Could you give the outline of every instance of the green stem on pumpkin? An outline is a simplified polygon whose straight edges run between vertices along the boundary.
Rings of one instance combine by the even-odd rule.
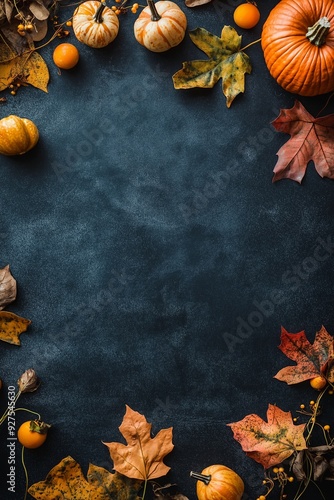
[[[306,36],[311,43],[319,47],[325,43],[327,35],[329,31],[330,27],[330,23],[328,18],[326,17],[322,17],[311,27],[309,27]]]
[[[161,17],[158,12],[154,2],[154,0],[147,0],[148,7],[150,8],[151,14],[151,20],[154,21],[158,21],[162,18]]]
[[[205,483],[207,485],[210,483],[211,479],[211,475],[206,475],[192,471],[190,472],[190,476]]]

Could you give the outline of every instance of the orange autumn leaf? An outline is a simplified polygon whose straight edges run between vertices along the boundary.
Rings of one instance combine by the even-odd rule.
[[[49,472],[45,480],[33,484],[28,490],[29,494],[37,500],[72,500],[76,499],[85,500],[124,500],[136,500],[141,484],[140,482],[132,481],[119,474],[113,474],[103,468],[90,464],[87,475],[87,481],[80,466],[71,456],[65,458]]]
[[[12,344],[16,345],[20,345],[20,334],[26,331],[28,327],[31,323],[31,320],[26,319],[15,314],[10,312],[4,311],[0,311],[0,340]]]
[[[266,469],[279,464],[291,456],[294,452],[303,450],[307,448],[306,442],[303,435],[306,424],[294,425],[292,417],[290,412],[285,412],[274,405],[269,405],[267,413],[267,422],[261,419],[258,415],[254,414],[248,415],[243,420],[233,423],[227,425],[232,429],[234,437],[241,445],[247,455],[262,465]]]
[[[145,417],[132,409],[126,405],[126,412],[121,425],[119,429],[128,444],[126,445],[116,442],[104,443],[108,448],[112,459],[114,463],[114,469],[120,473],[130,478],[145,480],[157,478],[166,475],[170,468],[163,463],[164,457],[171,452],[174,446],[172,442],[172,428],[164,429],[160,430],[155,437],[151,438],[151,425],[147,422]]]
[[[296,100],[294,106],[290,109],[281,109],[279,116],[271,123],[277,131],[288,133],[291,137],[277,152],[278,160],[274,169],[274,173],[273,182],[286,178],[296,181],[301,183],[306,171],[308,163],[312,160],[316,170],[321,177],[326,177],[334,179],[334,114],[321,117],[315,118],[308,112],[300,102]]]
[[[296,365],[288,366],[281,369],[275,376],[275,378],[290,385],[302,382],[320,376],[328,377],[332,367],[334,356],[334,338],[328,332],[323,326],[316,334],[313,345],[308,340],[304,331],[292,334],[287,332],[283,327],[281,331],[281,342],[279,349],[290,359],[296,362]]]

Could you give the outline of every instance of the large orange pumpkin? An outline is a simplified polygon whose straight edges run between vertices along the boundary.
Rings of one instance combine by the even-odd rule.
[[[223,465],[216,464],[206,467],[201,473],[191,472],[190,475],[198,480],[196,484],[196,491],[198,500],[241,500],[244,492],[244,485],[243,481],[238,474],[231,469]]]
[[[270,73],[280,86],[289,92],[303,96],[314,96],[334,91],[334,0],[281,0],[270,13],[263,27],[261,41],[265,61]]]

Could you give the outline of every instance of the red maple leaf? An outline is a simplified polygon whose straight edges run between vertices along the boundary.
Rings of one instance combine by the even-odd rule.
[[[245,417],[241,421],[229,424],[233,432],[234,438],[241,444],[242,448],[249,457],[260,463],[267,469],[273,466],[281,463],[292,455],[295,451],[300,451],[307,448],[304,436],[305,424],[294,425],[291,413],[285,412],[275,405],[269,405],[267,412],[267,423],[256,414],[252,414]]]
[[[291,109],[282,109],[279,115],[272,123],[276,130],[280,132],[285,132],[291,136],[289,140],[277,151],[278,159],[274,169],[273,183],[284,178],[288,178],[301,183],[306,171],[309,161],[313,160],[315,168],[320,176],[334,179],[334,114],[318,118],[314,118],[297,99],[294,105]]]
[[[275,375],[276,379],[283,381],[290,385],[309,380],[320,375],[329,378],[329,372],[333,364],[334,348],[334,339],[323,326],[316,334],[313,345],[308,340],[304,331],[297,333],[288,333],[282,326],[281,333],[281,342],[279,349],[290,359],[296,362],[296,365],[284,367]]]

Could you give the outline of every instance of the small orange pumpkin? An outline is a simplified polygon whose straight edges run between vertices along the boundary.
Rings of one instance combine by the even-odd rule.
[[[7,155],[20,155],[25,153],[31,149],[37,144],[39,137],[39,132],[37,126],[30,120],[26,118],[21,118],[15,115],[10,115],[0,120],[0,154]]]
[[[77,39],[88,46],[94,48],[102,48],[114,41],[119,31],[119,21],[118,17],[113,10],[107,7],[106,4],[97,0],[88,0],[78,6],[73,15],[73,30]]]
[[[206,467],[201,473],[191,472],[190,475],[198,480],[196,484],[196,491],[198,500],[241,500],[244,490],[244,483],[238,474],[231,469],[223,465],[217,465],[219,464]]]
[[[334,90],[334,0],[281,0],[272,10],[264,24],[262,32],[261,41],[265,61],[270,73],[280,86],[291,93],[303,96],[313,96],[327,93]]]
[[[164,52],[181,43],[184,38],[187,26],[187,19],[184,13],[176,3],[167,0],[162,0],[155,3],[153,0],[147,0],[148,6],[143,9],[134,24],[134,34],[137,41],[149,50],[155,52]]]

